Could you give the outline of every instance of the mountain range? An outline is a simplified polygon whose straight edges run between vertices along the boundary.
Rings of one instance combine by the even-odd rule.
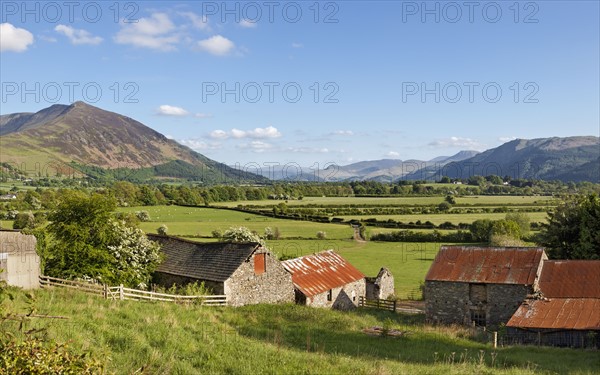
[[[399,180],[438,180],[443,176],[466,179],[474,175],[494,175],[533,179],[600,182],[600,138],[593,136],[578,136],[562,138],[517,139],[480,153],[475,151],[463,151],[451,156],[441,156],[425,161],[388,159],[358,162],[343,166],[331,164],[322,169],[303,168],[295,164],[266,168],[258,174],[244,172],[213,160],[168,138],[134,119],[80,102],[69,105],[53,105],[34,113],[14,113],[0,116],[0,161],[31,175],[40,176],[73,173],[99,178],[104,177],[142,181],[150,179],[177,178],[212,183],[224,182],[263,183],[273,180],[312,181],[338,181],[371,180],[385,182],[395,182]]]

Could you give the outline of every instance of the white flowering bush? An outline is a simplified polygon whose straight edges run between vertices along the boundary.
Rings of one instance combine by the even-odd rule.
[[[108,249],[114,260],[114,273],[115,279],[120,280],[125,284],[138,287],[145,288],[150,279],[152,273],[161,261],[160,250],[159,244],[148,239],[142,230],[134,227],[126,226],[124,221],[112,221],[112,229],[113,237]]]

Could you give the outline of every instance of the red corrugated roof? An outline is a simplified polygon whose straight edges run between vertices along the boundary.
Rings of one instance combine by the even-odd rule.
[[[366,276],[331,249],[320,253],[283,261],[281,265],[292,274],[292,280],[295,286],[307,297],[313,296],[358,280],[362,279]]]
[[[425,280],[432,281],[445,281],[479,283],[514,284],[532,285],[535,280],[537,271],[541,260],[546,258],[543,248],[520,248],[512,247],[506,248],[488,247],[442,246],[428,272]]]
[[[554,298],[600,298],[600,260],[564,260],[562,261],[554,260],[552,261],[545,261],[543,265],[539,283],[539,287],[545,297]]]
[[[511,327],[527,328],[550,329],[589,330],[600,330],[600,299],[592,298],[556,298],[548,300],[534,300],[523,303],[511,318],[507,325]]]

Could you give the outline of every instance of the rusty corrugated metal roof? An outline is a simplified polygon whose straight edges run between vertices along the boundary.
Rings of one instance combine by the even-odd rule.
[[[600,298],[600,260],[553,260],[551,261],[545,261],[543,265],[539,283],[539,288],[545,297],[554,298]]]
[[[543,248],[489,247],[442,246],[430,268],[425,279],[429,281],[444,281],[478,283],[515,284],[533,285],[536,278],[536,274],[542,259],[547,259]]]
[[[319,253],[288,260],[282,262],[283,267],[292,274],[292,280],[295,286],[307,297],[313,296],[358,280],[362,279],[366,276],[349,263],[343,258],[331,250],[327,250]]]
[[[527,328],[550,329],[589,330],[600,330],[600,299],[594,298],[556,298],[548,300],[538,300],[528,301],[522,304],[511,318],[507,324],[510,327]]]

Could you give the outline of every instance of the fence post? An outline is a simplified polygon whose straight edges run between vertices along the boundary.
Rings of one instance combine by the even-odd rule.
[[[493,348],[496,349],[497,347],[497,343],[498,333],[499,332],[495,331],[493,333]]]
[[[393,303],[393,311],[396,312],[397,302],[397,300],[394,300]]]
[[[124,292],[123,288],[124,288],[123,284],[120,284],[119,287],[119,296],[120,300],[124,300]]]
[[[108,299],[108,286],[107,284],[103,284],[103,295],[104,299]]]

